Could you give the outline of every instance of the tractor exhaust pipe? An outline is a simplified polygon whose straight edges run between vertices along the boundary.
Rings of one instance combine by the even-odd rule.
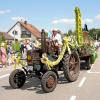
[[[46,34],[44,29],[42,29],[41,34],[41,43],[42,53],[47,53],[47,49],[46,40]]]

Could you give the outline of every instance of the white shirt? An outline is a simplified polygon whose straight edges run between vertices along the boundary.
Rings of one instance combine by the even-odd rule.
[[[62,45],[62,39],[60,34],[56,34],[56,35],[52,37],[53,41],[57,40],[58,44]]]
[[[32,48],[28,43],[26,46],[27,50],[32,50]]]

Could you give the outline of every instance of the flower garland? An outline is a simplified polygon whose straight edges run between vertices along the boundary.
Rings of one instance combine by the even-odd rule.
[[[63,45],[62,50],[59,55],[57,60],[55,61],[53,61],[49,60],[46,54],[43,54],[41,60],[42,63],[46,64],[49,69],[52,69],[55,65],[59,64],[59,63],[62,59],[63,58],[66,51],[67,49],[68,51],[68,53],[71,54],[71,51],[69,45],[69,39],[70,38],[66,37],[62,40],[64,40],[64,44]]]

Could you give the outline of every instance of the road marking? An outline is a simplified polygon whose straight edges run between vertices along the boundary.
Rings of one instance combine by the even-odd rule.
[[[91,69],[89,70],[92,70],[94,65],[93,63],[91,66]]]
[[[92,64],[91,69],[87,71],[87,73],[94,74],[100,74],[100,72],[94,72],[92,71],[94,64]]]
[[[93,72],[90,70],[88,70],[87,73],[94,74],[100,74],[100,72]]]
[[[82,86],[84,83],[86,79],[86,77],[83,77],[83,78],[78,86],[78,87],[82,87]]]
[[[76,98],[76,96],[71,96],[70,100],[75,100]]]
[[[11,74],[7,74],[0,76],[0,79],[4,78],[9,76]]]
[[[5,71],[10,71],[14,69],[1,69],[0,72]]]

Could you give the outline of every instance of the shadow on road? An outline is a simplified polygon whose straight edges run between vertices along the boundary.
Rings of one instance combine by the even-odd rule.
[[[14,89],[10,86],[2,86],[4,89],[8,90],[12,90]]]
[[[42,92],[41,84],[40,80],[37,78],[29,78],[31,79],[27,79],[27,80],[22,88],[19,89],[22,90],[34,91],[39,94],[44,94],[43,90]],[[63,71],[62,71],[59,76],[58,83],[59,84],[67,84],[68,83],[69,85],[69,82],[64,78]],[[80,67],[81,71],[86,71],[85,68],[85,62],[81,62],[81,63]],[[4,89],[9,90],[15,90],[10,86],[2,86]]]
[[[23,90],[34,91],[38,94],[44,94],[44,93],[41,87],[41,83],[39,79],[37,78],[30,78],[32,79],[28,79],[25,83],[23,87],[18,90]],[[64,84],[68,83],[64,77],[63,78],[61,74],[60,76],[61,76],[58,80],[58,84]],[[14,89],[10,86],[1,86],[6,90],[16,90]]]
[[[21,89],[23,90],[34,91],[39,94],[43,94],[44,93],[41,88],[41,83],[39,79],[37,78],[31,78],[30,80],[29,78]]]
[[[39,94],[44,94],[44,93],[41,88],[41,83],[39,79],[35,78],[30,78],[32,79],[27,79],[23,87],[21,88],[19,88],[19,90],[23,90],[34,91]],[[10,86],[1,86],[6,90],[16,90],[14,89]]]

